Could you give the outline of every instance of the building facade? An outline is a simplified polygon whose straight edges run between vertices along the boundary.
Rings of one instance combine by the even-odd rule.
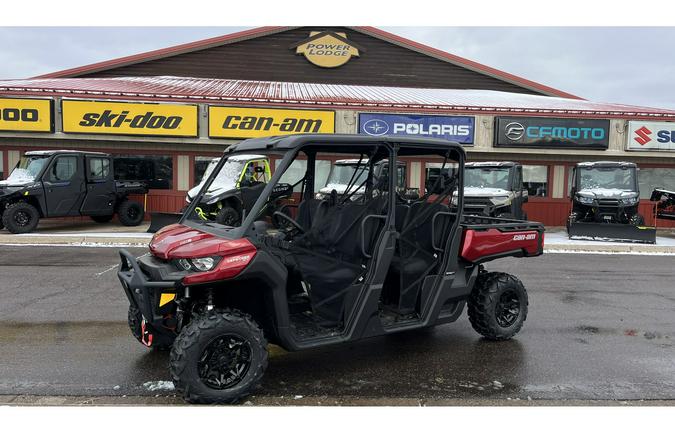
[[[675,111],[589,102],[579,97],[406,40],[374,28],[276,27],[253,30],[22,80],[0,81],[0,172],[5,178],[24,150],[65,148],[112,152],[119,178],[147,181],[151,189],[147,205],[148,211],[176,211],[184,205],[185,192],[198,182],[208,162],[221,154],[226,145],[251,137],[293,133],[360,133],[372,136],[407,134],[437,137],[461,142],[472,161],[511,160],[521,162],[530,199],[526,207],[529,218],[550,225],[563,225],[569,210],[568,190],[571,167],[578,161],[617,160],[636,162],[640,168],[641,208],[648,223],[653,223],[649,194],[655,186],[675,188]],[[410,186],[423,189],[428,169],[436,165],[411,159],[407,167]]]

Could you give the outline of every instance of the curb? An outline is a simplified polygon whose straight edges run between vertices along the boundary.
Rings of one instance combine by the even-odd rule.
[[[122,246],[133,247],[147,247],[149,243],[150,239],[141,237],[109,237],[78,235],[53,237],[47,236],[28,236],[0,235],[0,245],[33,246],[43,245],[48,246],[52,245],[67,246],[113,247]]]
[[[675,254],[675,246],[643,245],[645,244],[625,245],[614,245],[608,244],[599,245],[587,244],[582,245],[566,244],[552,244],[544,245],[544,253],[566,253],[564,252],[575,253],[585,252],[594,253],[631,253],[654,254]]]

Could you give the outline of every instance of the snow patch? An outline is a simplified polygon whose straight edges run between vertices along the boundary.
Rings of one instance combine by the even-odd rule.
[[[150,391],[173,391],[175,388],[173,382],[169,381],[148,381],[143,384],[143,387]]]

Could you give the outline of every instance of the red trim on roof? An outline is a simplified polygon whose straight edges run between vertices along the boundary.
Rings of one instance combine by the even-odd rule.
[[[84,74],[100,71],[171,56],[198,50],[204,49],[266,35],[291,29],[290,27],[274,26],[266,26],[197,41],[128,56],[50,73],[33,77],[30,79],[60,78],[78,76]]]
[[[274,26],[267,26],[202,40],[129,56],[36,76],[34,79],[71,77],[161,58],[180,54],[267,35],[292,29],[294,27]],[[422,53],[495,78],[548,95],[574,99],[584,99],[572,94],[502,71],[446,52],[388,32],[374,27],[361,26],[349,28]]]
[[[414,41],[374,27],[363,26],[361,27],[352,27],[352,29],[404,46],[410,49],[416,50],[431,56],[445,60],[474,71],[492,76],[505,81],[543,93],[565,98],[576,99],[585,99],[569,93],[502,71],[446,52]]]

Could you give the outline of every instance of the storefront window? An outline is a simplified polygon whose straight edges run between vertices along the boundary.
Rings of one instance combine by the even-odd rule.
[[[542,197],[546,197],[548,193],[548,166],[542,165],[523,165],[523,186],[528,192],[528,196]]]
[[[131,155],[114,155],[114,171],[116,180],[133,181],[139,181],[147,184],[150,189],[173,189],[173,156]]]
[[[654,188],[675,189],[675,168],[639,168],[638,177],[640,193],[640,199],[649,199]]]
[[[443,168],[443,172],[444,174],[448,175],[453,173],[457,167],[457,163],[451,162],[446,162],[444,168],[442,163],[425,163],[425,189],[430,189],[435,185],[436,181],[441,173],[441,168]]]
[[[207,171],[211,162],[214,162],[210,170],[212,170],[215,165],[220,159],[220,157],[213,157],[199,156],[195,157],[194,170],[194,179],[195,185],[201,183],[202,179],[208,176]]]

